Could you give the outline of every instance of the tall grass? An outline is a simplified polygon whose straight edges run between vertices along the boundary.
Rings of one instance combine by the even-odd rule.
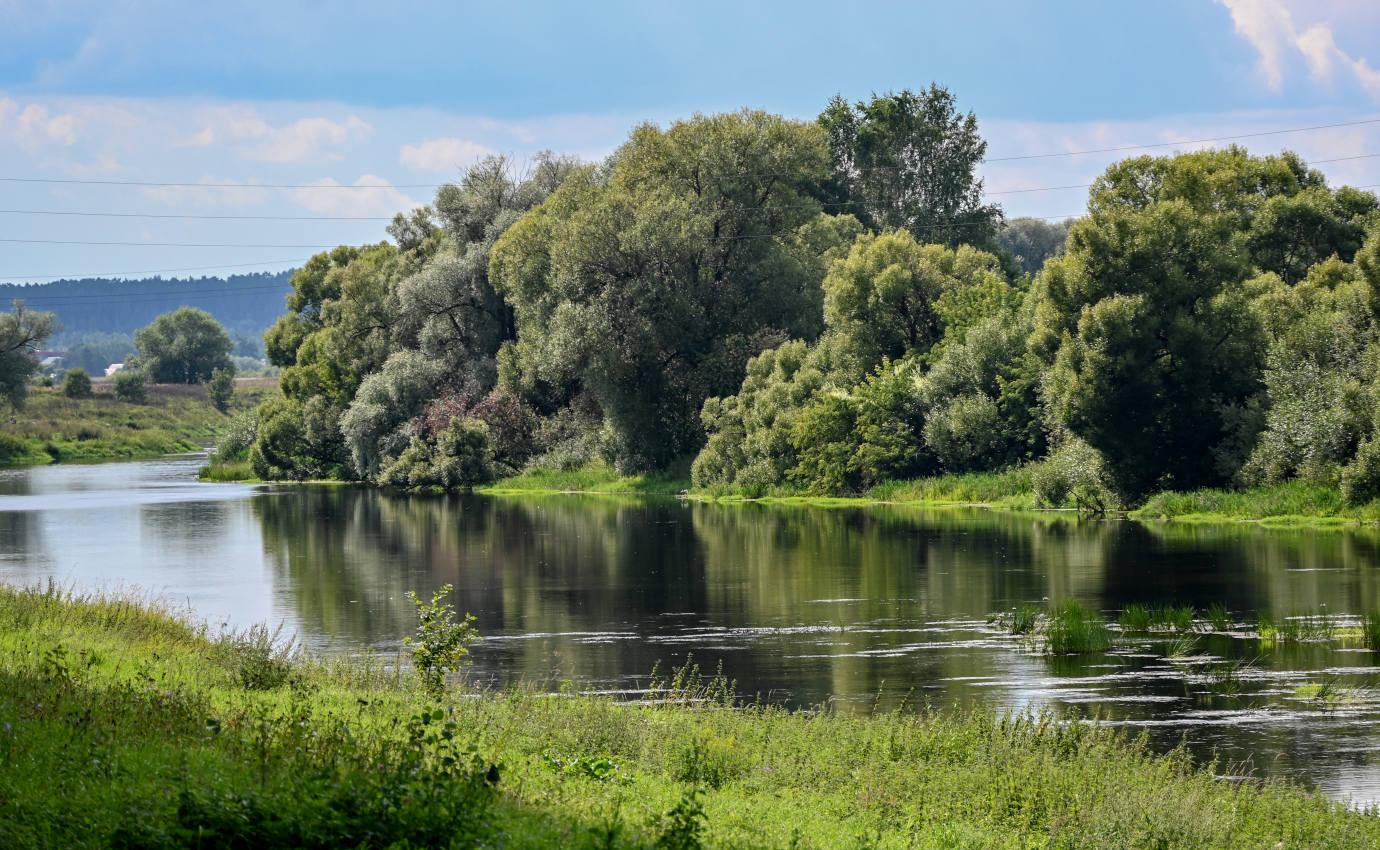
[[[1279,523],[1304,523],[1308,521],[1356,519],[1370,521],[1380,518],[1380,505],[1353,507],[1346,504],[1338,488],[1294,480],[1275,485],[1250,488],[1239,490],[1205,489],[1188,492],[1168,491],[1152,495],[1142,507],[1130,513],[1136,519],[1201,519],[1263,520]]]
[[[1288,784],[1219,781],[1180,751],[1158,756],[1109,728],[1052,717],[965,711],[855,716],[826,711],[789,712],[755,704],[725,710],[722,685],[687,671],[665,689],[684,698],[624,706],[600,697],[550,696],[523,687],[495,694],[450,691],[432,699],[409,677],[373,675],[376,661],[323,663],[298,654],[288,658],[266,629],[238,637],[211,635],[162,607],[47,591],[0,588],[0,719],[0,842],[8,846],[242,847],[257,846],[502,846],[510,848],[792,847],[881,847],[1255,848],[1279,843],[1323,849],[1380,845],[1380,821]],[[244,677],[264,663],[287,677]]]

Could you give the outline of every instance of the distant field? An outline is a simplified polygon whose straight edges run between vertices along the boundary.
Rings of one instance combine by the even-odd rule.
[[[276,379],[252,378],[237,383],[230,414],[222,414],[210,404],[205,385],[151,385],[145,403],[131,403],[115,398],[110,380],[93,380],[94,397],[87,399],[69,399],[57,388],[32,388],[25,408],[0,421],[0,464],[5,466],[142,457],[196,449],[215,441],[235,411],[251,408],[278,392]]]

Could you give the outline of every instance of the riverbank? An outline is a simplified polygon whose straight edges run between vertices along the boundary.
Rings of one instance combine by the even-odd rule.
[[[620,705],[601,697],[544,696],[526,689],[487,695],[455,690],[434,702],[388,659],[320,660],[276,648],[266,630],[217,637],[157,606],[0,587],[0,832],[20,846],[379,846],[408,841],[412,846],[603,847],[1155,847],[1372,846],[1380,841],[1380,818],[1351,811],[1289,784],[1220,780],[1179,753],[1157,756],[1102,727],[971,713],[888,714],[869,717],[752,708],[728,710],[723,685],[684,675],[664,686],[658,704]]]
[[[805,493],[788,487],[749,489],[723,487],[695,488],[686,475],[667,474],[623,477],[607,466],[593,466],[573,471],[534,470],[476,490],[496,495],[547,493],[586,493],[624,495],[681,495],[695,499],[725,503],[742,501],[827,506],[860,506],[890,504],[936,507],[958,506],[1020,511],[1076,509],[1073,501],[1054,507],[1040,504],[1034,490],[1029,466],[995,472],[955,474],[878,484],[861,495],[825,496]],[[1138,508],[1114,513],[1144,522],[1161,521],[1202,523],[1249,522],[1266,526],[1328,528],[1380,523],[1380,500],[1359,506],[1348,505],[1337,488],[1292,481],[1276,485],[1235,490],[1215,489],[1156,493]]]
[[[130,402],[117,399],[109,382],[95,382],[93,396],[85,399],[66,398],[59,388],[31,388],[25,408],[0,423],[0,467],[66,462],[82,462],[153,457],[164,454],[196,450],[217,438],[235,412],[252,408],[279,392],[276,386],[247,382],[236,387],[228,415],[220,412],[211,404],[204,385],[150,385],[144,402]]]

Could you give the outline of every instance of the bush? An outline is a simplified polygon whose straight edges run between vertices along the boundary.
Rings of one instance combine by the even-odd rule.
[[[1115,506],[1117,501],[1106,481],[1102,459],[1099,453],[1085,442],[1076,438],[1070,438],[1048,458],[1032,468],[1031,481],[1038,503],[1046,507],[1063,507],[1071,501],[1080,511],[1101,513]]]
[[[453,605],[441,601],[453,591],[453,585],[447,584],[433,593],[430,602],[423,602],[412,590],[406,593],[407,598],[415,604],[418,620],[417,635],[404,638],[404,645],[410,648],[415,671],[429,694],[437,698],[443,693],[446,675],[459,670],[468,663],[469,646],[480,639],[478,633],[472,626],[475,617],[467,613],[463,620],[457,620]]]
[[[67,371],[63,381],[62,392],[67,398],[89,398],[93,397],[92,383],[89,375],[84,369],[76,368]]]
[[[143,372],[134,370],[116,372],[113,381],[114,391],[117,398],[125,402],[137,403],[145,401],[147,397],[147,378]]]
[[[1343,470],[1341,478],[1341,488],[1343,496],[1347,502],[1353,505],[1366,503],[1380,496],[1380,439],[1372,438],[1362,444],[1355,457]]]
[[[217,368],[213,370],[211,377],[207,384],[209,398],[216,409],[223,413],[227,413],[234,391],[234,368]]]
[[[224,434],[216,445],[216,461],[221,463],[245,457],[257,438],[258,426],[258,410],[251,410],[240,413],[231,419]]]
[[[413,437],[409,446],[397,458],[386,459],[379,477],[379,484],[407,489],[437,488],[448,491],[467,490],[478,484],[493,480],[495,476],[495,464],[487,425],[479,420],[454,418],[446,430],[437,435],[434,443],[418,436]]]

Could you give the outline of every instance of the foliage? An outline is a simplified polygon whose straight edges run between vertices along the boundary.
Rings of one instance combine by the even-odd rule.
[[[834,170],[826,194],[830,202],[843,203],[871,230],[905,229],[922,241],[958,245],[988,246],[1001,219],[1000,207],[983,203],[983,181],[975,175],[986,149],[973,113],[958,114],[953,94],[936,84],[926,90],[874,95],[871,100],[851,104],[836,95],[818,119],[827,132]]]
[[[91,398],[93,394],[91,377],[82,368],[68,370],[65,374],[62,386],[62,392],[65,397],[73,399]]]
[[[28,381],[38,372],[39,364],[34,355],[41,345],[54,331],[55,321],[53,313],[38,313],[26,310],[22,301],[15,301],[11,312],[0,313],[0,398],[12,408],[22,409],[26,398]]]
[[[423,489],[434,488],[447,491],[468,490],[479,484],[494,480],[496,473],[488,426],[481,420],[452,418],[448,427],[431,437],[413,436],[408,446],[398,456],[385,459],[378,477],[379,485],[408,489]]]
[[[251,447],[257,439],[259,410],[255,409],[240,412],[231,418],[216,446],[215,459],[219,462],[246,458]]]
[[[216,368],[234,370],[228,354],[233,347],[229,335],[209,313],[193,307],[181,307],[176,310],[159,316],[148,326],[135,331],[134,340],[139,356],[138,368],[145,370],[153,381],[159,383],[202,383],[210,379]]]
[[[872,369],[884,358],[898,359],[910,354],[925,354],[947,333],[958,331],[1010,302],[1012,295],[996,257],[964,245],[955,250],[933,244],[921,244],[908,231],[890,231],[877,235],[859,235],[847,257],[835,262],[823,282],[825,294],[824,315],[826,326],[843,337],[857,354],[863,369]]]
[[[1033,275],[1040,271],[1048,259],[1061,255],[1073,219],[1066,219],[1060,222],[1048,222],[1041,218],[1019,217],[1007,220],[997,232],[995,241],[998,248],[1011,256],[1026,274]]]
[[[208,396],[213,406],[222,413],[228,413],[234,392],[234,385],[235,371],[233,364],[228,367],[219,367],[212,371],[211,379],[207,382]]]
[[[146,375],[142,370],[134,369],[123,369],[115,374],[112,381],[115,395],[120,400],[133,403],[141,403],[147,400],[148,394],[148,380]]]
[[[517,323],[516,370],[526,387],[569,400],[581,386],[593,394],[611,431],[611,447],[621,472],[654,468],[700,446],[699,412],[705,398],[725,395],[741,385],[746,359],[791,337],[812,338],[819,333],[819,262],[798,252],[819,250],[820,227],[803,234],[820,209],[804,192],[808,181],[823,176],[828,166],[824,135],[819,128],[760,112],[745,111],[678,121],[665,130],[647,124],[636,128],[605,171],[578,170],[550,198],[507,231],[494,247],[490,272],[497,290],[513,307]]]
[[[408,591],[406,595],[416,608],[418,622],[417,635],[404,638],[404,645],[410,647],[414,668],[428,694],[437,698],[444,692],[446,676],[461,669],[469,663],[466,659],[471,645],[479,639],[478,633],[471,625],[475,618],[468,613],[463,620],[457,620],[453,605],[443,601],[453,590],[453,585],[447,584],[434,592],[429,602],[419,599],[414,591]]]
[[[289,398],[272,399],[259,407],[255,441],[249,452],[249,460],[256,476],[265,480],[302,480],[346,476],[348,472],[343,441],[338,429],[339,414],[318,396],[303,404]]]
[[[1068,438],[1049,457],[1032,468],[1031,479],[1033,489],[1039,504],[1048,507],[1062,507],[1070,504],[1082,512],[1102,514],[1118,505],[1118,501],[1107,484],[1102,456],[1093,448],[1078,438]]]

